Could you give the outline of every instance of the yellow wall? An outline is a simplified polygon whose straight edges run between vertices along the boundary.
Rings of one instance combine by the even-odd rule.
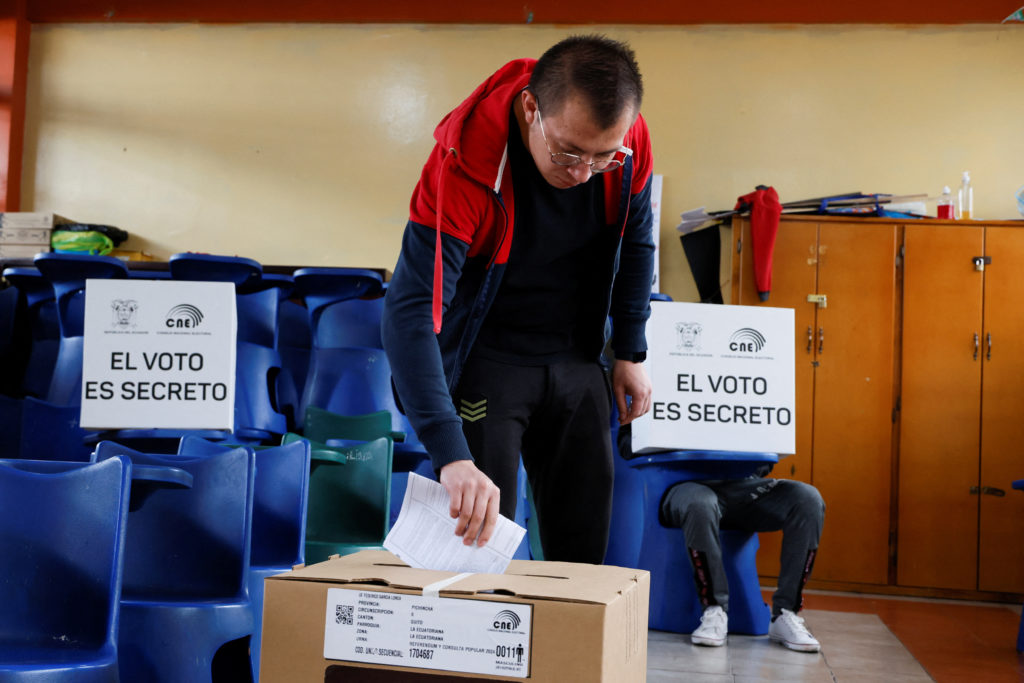
[[[163,256],[187,250],[246,255],[264,263],[394,267],[409,200],[437,121],[488,74],[510,58],[536,55],[574,29],[536,26],[170,25],[36,25],[31,36],[23,207],[123,227],[133,235],[130,245]],[[664,175],[661,239],[661,289],[684,301],[697,297],[674,229],[680,212],[699,206],[725,210],[758,183],[775,185],[783,201],[848,191],[937,194],[945,183],[955,187],[963,170],[970,170],[975,182],[975,213],[984,218],[1017,218],[1012,194],[1024,181],[1024,26],[955,27],[582,27],[630,41],[637,53],[648,91],[643,108],[655,140],[656,172]]]

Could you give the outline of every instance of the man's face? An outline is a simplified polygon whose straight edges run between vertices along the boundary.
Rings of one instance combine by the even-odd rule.
[[[618,121],[609,129],[601,129],[594,123],[586,103],[578,96],[570,96],[559,111],[545,111],[539,114],[537,100],[529,90],[522,93],[524,118],[527,125],[528,148],[538,169],[547,182],[556,188],[565,189],[587,182],[593,175],[588,163],[580,163],[574,166],[560,166],[552,160],[551,153],[567,153],[577,155],[586,162],[623,157],[617,153],[635,119],[635,112],[630,108],[626,109]]]

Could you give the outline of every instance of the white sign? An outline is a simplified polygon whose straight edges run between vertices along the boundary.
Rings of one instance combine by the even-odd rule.
[[[632,424],[632,449],[638,453],[666,450],[709,450],[792,454],[795,450],[795,378],[794,313],[793,309],[655,301],[647,327],[648,351],[646,366],[653,384],[652,411]]]
[[[524,678],[529,677],[532,605],[525,604],[432,597],[418,595],[330,588],[327,597],[324,659],[330,659]]]
[[[80,423],[83,427],[101,429],[135,428],[208,429],[233,429],[235,384],[236,328],[235,291],[232,283],[134,280],[87,280],[86,287],[83,351],[82,405]]]

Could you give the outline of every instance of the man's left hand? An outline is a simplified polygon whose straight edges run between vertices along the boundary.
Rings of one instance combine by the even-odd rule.
[[[616,359],[612,369],[612,384],[614,397],[617,405],[620,425],[628,424],[651,409],[652,385],[643,364]]]

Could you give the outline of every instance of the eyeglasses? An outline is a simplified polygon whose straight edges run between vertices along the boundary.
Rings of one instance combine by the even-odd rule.
[[[584,161],[581,156],[569,153],[552,151],[546,138],[538,100],[537,115],[543,140],[549,152],[552,162],[562,167],[572,167],[581,164],[587,165],[593,174],[607,173],[616,169],[623,165],[624,161],[616,158],[598,159],[588,162]],[[630,157],[634,151],[621,145],[615,153],[621,153]]]

